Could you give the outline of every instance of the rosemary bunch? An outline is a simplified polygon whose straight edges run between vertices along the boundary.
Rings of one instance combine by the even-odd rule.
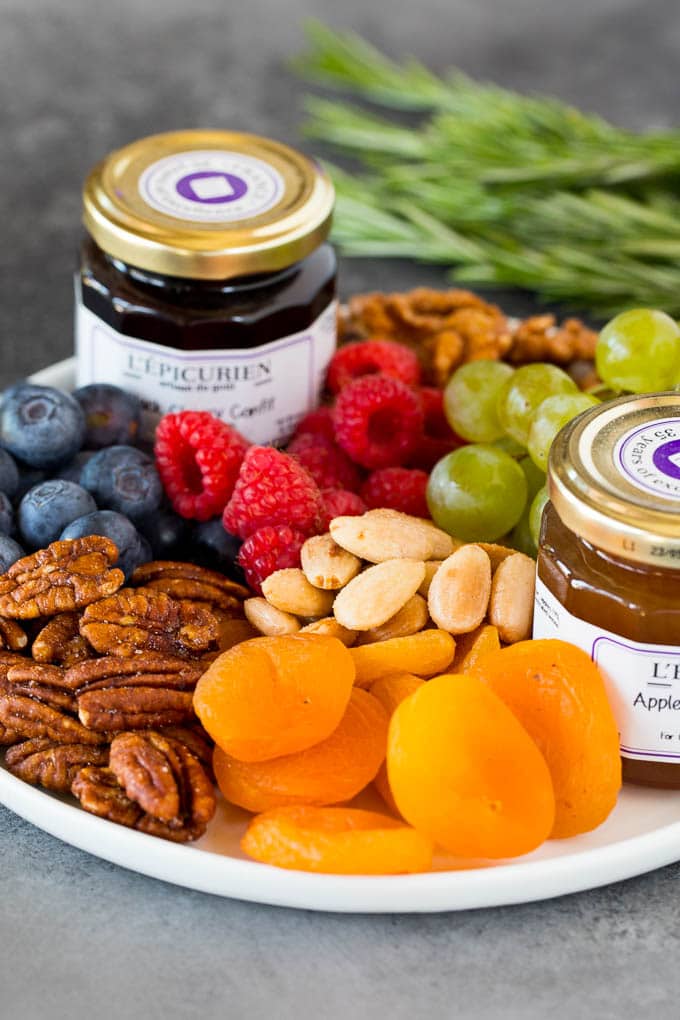
[[[451,265],[455,280],[492,286],[517,286],[533,290],[543,298],[576,305],[607,316],[631,305],[654,305],[680,315],[680,131],[634,134],[554,99],[522,95],[473,80],[454,70],[440,79],[415,61],[393,62],[353,33],[336,33],[316,23],[309,26],[310,50],[296,62],[296,69],[309,80],[357,94],[361,99],[401,113],[389,117],[346,102],[311,97],[307,103],[306,133],[358,161],[362,172],[353,175],[331,167],[338,193],[335,237],[346,255],[407,257]],[[420,116],[416,125],[404,124],[404,110]]]

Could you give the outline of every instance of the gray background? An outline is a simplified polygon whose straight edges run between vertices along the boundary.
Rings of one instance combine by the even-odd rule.
[[[71,352],[71,275],[79,237],[79,185],[90,164],[119,144],[153,131],[198,125],[242,128],[296,142],[302,87],[282,67],[302,45],[301,20],[310,15],[362,32],[394,54],[411,52],[436,69],[455,62],[467,71],[520,89],[548,91],[635,128],[669,125],[677,121],[680,11],[675,0],[420,0],[412,4],[373,0],[107,0],[0,0],[0,371],[3,384]],[[252,906],[188,892],[123,871],[61,844],[0,808],[0,1015],[36,1017],[249,1017],[391,1017],[540,1018],[556,1011],[562,1017],[678,1017],[680,870],[677,866],[616,886],[538,905],[427,917],[334,917]],[[394,288],[443,279],[441,272],[394,263],[343,265],[341,289]]]

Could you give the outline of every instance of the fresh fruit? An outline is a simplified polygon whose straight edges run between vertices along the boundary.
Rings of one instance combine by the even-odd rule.
[[[261,862],[282,868],[331,874],[403,874],[427,871],[432,861],[432,845],[426,837],[400,822],[383,814],[356,809],[303,806],[292,806],[265,811],[251,821],[241,843],[242,850],[249,856]]]
[[[238,554],[238,563],[244,572],[247,583],[257,594],[262,594],[262,582],[274,572],[286,568],[300,566],[300,551],[306,539],[304,534],[284,524],[260,528],[251,534],[243,543]]]
[[[194,708],[205,729],[227,754],[246,762],[255,762],[299,752],[327,738],[338,725],[346,709],[355,675],[354,666],[349,652],[341,642],[334,638],[311,634],[257,638],[235,647],[215,660],[199,680],[194,696]]]
[[[320,530],[327,529],[334,518],[345,516],[359,516],[366,512],[367,507],[359,495],[350,491],[339,489],[326,489],[321,492],[322,510],[320,522]]]
[[[388,717],[380,702],[365,690],[353,689],[341,721],[329,736],[307,749],[263,761],[241,761],[224,752],[219,745],[215,748],[213,763],[218,785],[227,800],[247,810],[257,812],[285,806],[305,804],[322,806],[351,800],[372,781],[385,757],[387,737]],[[288,642],[310,640],[315,635],[297,635],[277,640]],[[319,640],[334,641],[336,639],[315,637]]]
[[[556,813],[551,836],[561,838],[589,831],[604,821],[614,807],[621,785],[621,768],[618,731],[600,672],[585,652],[560,640],[533,640],[519,643],[485,656],[470,672],[499,697],[531,736],[545,757],[552,779],[556,802]]]
[[[513,374],[513,368],[502,361],[479,360],[464,364],[454,372],[444,391],[444,406],[449,423],[459,436],[473,443],[488,443],[502,437],[504,431],[498,418],[497,405],[500,391]]]
[[[81,450],[76,454],[74,458],[49,474],[52,477],[62,479],[80,484],[80,480],[84,466],[95,454],[97,450]]]
[[[334,442],[334,426],[332,409],[327,406],[322,406],[304,415],[295,428],[294,438],[304,434],[318,435]]]
[[[376,680],[394,673],[408,672],[418,676],[429,677],[442,672],[451,665],[455,651],[455,639],[443,630],[429,629],[407,637],[395,638],[380,642],[350,649],[356,672],[355,685],[362,687],[370,687]]]
[[[566,372],[551,364],[534,363],[525,365],[515,371],[500,389],[497,399],[497,409],[498,419],[502,428],[508,435],[522,446],[526,447],[533,417],[540,404],[548,397],[560,394],[576,394],[578,390],[576,384]]]
[[[595,355],[597,372],[603,381],[614,390],[625,390],[635,393],[643,393],[669,389],[676,385],[680,378],[680,327],[669,315],[657,310],[641,308],[627,311],[618,315],[604,327],[598,338]]]
[[[410,386],[416,386],[420,380],[420,365],[416,354],[409,348],[394,341],[375,339],[345,344],[336,351],[328,367],[326,382],[327,388],[333,393],[337,393],[357,378],[379,373],[401,381]]]
[[[25,383],[13,387],[5,393],[0,409],[0,445],[14,456],[33,468],[50,470],[70,460],[82,446],[86,428],[84,414],[78,402],[71,396],[54,388]]]
[[[424,432],[407,460],[407,466],[428,471],[444,456],[453,449],[463,444],[464,440],[452,430],[444,412],[443,391],[436,387],[420,387],[417,392],[424,413]]]
[[[15,525],[14,516],[14,510],[11,502],[6,493],[0,491],[0,533],[9,535],[13,533]]]
[[[323,509],[320,491],[310,474],[295,458],[270,447],[251,446],[244,457],[232,496],[224,511],[223,522],[226,529],[232,534],[244,539],[262,527],[285,524],[307,536],[318,532],[320,519]]]
[[[343,388],[337,398],[334,410],[336,442],[355,462],[370,469],[403,465],[414,450],[423,433],[423,411],[418,397],[407,384],[384,375],[373,375],[358,378]]]
[[[600,403],[596,398],[584,393],[574,393],[572,394],[561,394],[546,398],[535,411],[530,428],[527,447],[532,460],[539,469],[545,472],[547,468],[549,451],[555,437],[562,427],[582,412]]]
[[[426,495],[428,476],[425,471],[400,467],[378,469],[371,473],[360,490],[361,497],[368,508],[391,508],[418,517],[429,517]]]
[[[137,437],[141,416],[141,401],[137,396],[116,386],[105,383],[97,383],[77,388],[73,394],[74,399],[79,403],[85,416],[86,428],[83,446],[92,450],[118,444],[132,444]]]
[[[527,481],[527,503],[531,502],[536,494],[546,483],[546,471],[538,468],[530,456],[526,455],[520,458],[518,462],[524,473]]]
[[[9,536],[4,534],[0,534],[0,573],[4,573],[18,560],[22,558],[26,555],[25,551],[14,539]]]
[[[341,489],[355,491],[359,489],[360,479],[358,469],[336,443],[322,436],[308,433],[303,433],[292,440],[285,451],[294,457],[306,468],[321,490],[328,489]]]
[[[163,493],[162,483],[152,459],[140,450],[126,445],[116,445],[99,450],[86,464],[82,471],[80,484],[93,495],[99,508],[114,510],[130,518],[134,523],[143,521],[159,509]]]
[[[555,799],[548,765],[534,742],[503,701],[476,678],[468,675],[442,675],[431,680],[405,699],[395,710],[389,728],[387,767],[390,787],[400,813],[415,828],[456,856],[471,858],[500,858],[517,856],[535,849],[551,834],[555,815]]]
[[[20,536],[25,547],[32,550],[44,547],[57,540],[65,527],[78,518],[96,511],[97,506],[91,494],[76,483],[60,479],[53,479],[40,483],[28,491],[21,500],[18,510],[18,524]]]
[[[509,455],[490,445],[468,445],[460,448],[447,455],[434,468],[428,484],[427,499],[432,518],[438,526],[458,538],[468,541],[494,541],[512,529],[520,518],[527,500],[527,482],[521,467]]]
[[[166,492],[175,510],[183,517],[204,521],[222,512],[233,491],[249,443],[234,428],[207,412],[184,411],[179,413],[164,415],[156,430],[155,449],[156,464]]]
[[[531,504],[529,512],[529,529],[531,537],[535,547],[538,548],[543,511],[549,499],[547,486],[544,486],[536,495]]]
[[[0,447],[0,491],[6,494],[10,500],[14,499],[19,487],[19,470],[17,465],[12,456],[5,450]]]
[[[74,539],[94,535],[104,536],[112,540],[118,549],[118,559],[115,564],[125,575],[128,580],[136,568],[151,558],[147,547],[142,541],[142,537],[129,519],[116,511],[106,510],[96,510],[71,521],[58,536],[60,540]]]
[[[140,532],[148,542],[152,550],[153,558],[160,559],[181,560],[185,555],[190,528],[189,522],[174,511],[167,509],[161,509],[149,518],[140,519],[137,526]]]
[[[192,560],[201,565],[222,571],[227,574],[241,576],[240,568],[236,567],[236,562],[242,541],[224,528],[221,516],[208,521],[196,523],[192,528],[189,540]]]

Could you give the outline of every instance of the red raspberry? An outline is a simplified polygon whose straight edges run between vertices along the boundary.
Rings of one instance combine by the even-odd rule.
[[[262,594],[261,583],[276,570],[300,566],[300,550],[306,539],[304,534],[285,525],[262,527],[251,534],[241,546],[238,556],[238,562],[244,571],[247,583],[256,593]]]
[[[420,365],[417,357],[411,349],[397,342],[387,340],[374,339],[346,344],[337,350],[330,363],[327,374],[326,385],[331,392],[337,393],[356,378],[372,374],[381,373],[410,385],[417,385],[420,380]]]
[[[334,428],[332,410],[330,407],[322,406],[304,416],[299,422],[295,430],[294,437],[306,434],[320,435],[329,440],[334,442]]]
[[[324,509],[322,515],[322,530],[328,530],[331,520],[340,516],[361,516],[367,508],[363,501],[356,493],[340,489],[327,489],[321,492]]]
[[[426,499],[428,475],[425,471],[400,467],[380,469],[372,473],[361,488],[361,496],[369,509],[378,508],[390,508],[418,517],[430,517]]]
[[[292,440],[287,449],[288,453],[296,458],[310,473],[321,489],[333,488],[357,491],[361,481],[358,470],[346,454],[332,441],[320,435],[302,434]]]
[[[156,464],[166,492],[176,512],[183,517],[204,521],[221,513],[232,493],[241,465],[249,444],[236,430],[208,412],[185,411],[164,416],[157,427],[155,445]]]
[[[334,413],[337,444],[357,463],[368,468],[388,467],[403,464],[416,447],[423,434],[423,412],[417,395],[405,383],[380,374],[357,379],[345,386],[337,397]]]
[[[307,535],[317,533],[322,506],[320,491],[310,474],[294,457],[270,447],[251,446],[243,460],[232,496],[224,511],[223,522],[227,531],[243,539],[262,527],[284,524]]]
[[[418,391],[423,409],[425,419],[424,434],[408,460],[408,465],[429,472],[439,460],[454,449],[463,444],[463,440],[452,430],[444,414],[443,399],[443,392],[435,387],[421,387]]]

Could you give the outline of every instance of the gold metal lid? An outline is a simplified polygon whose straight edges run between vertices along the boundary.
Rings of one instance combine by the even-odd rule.
[[[327,175],[314,161],[286,145],[246,133],[206,130],[187,130],[154,135],[134,142],[110,154],[90,172],[84,187],[84,225],[97,244],[108,254],[128,264],[165,275],[203,279],[220,279],[279,270],[305,257],[321,244],[329,233],[335,192]]]
[[[680,567],[680,393],[670,392],[643,396],[627,396],[589,409],[572,421],[558,434],[551,447],[548,470],[548,486],[550,498],[560,518],[574,533],[601,549],[626,559],[662,567]]]

